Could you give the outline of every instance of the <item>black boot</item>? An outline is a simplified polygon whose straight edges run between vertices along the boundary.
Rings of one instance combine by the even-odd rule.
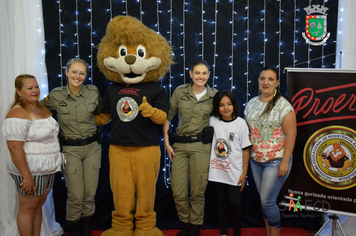
[[[200,236],[200,227],[201,227],[200,225],[196,225],[190,224],[189,236]]]
[[[190,225],[189,223],[183,223],[182,221],[182,230],[177,234],[174,236],[187,236],[189,235]]]
[[[79,236],[79,221],[67,221],[68,232],[68,236]]]
[[[80,233],[81,231],[81,236],[92,236],[91,232],[92,228],[92,216],[88,217],[85,217],[81,219],[81,228]]]
[[[241,232],[235,232],[235,230],[233,236],[241,236]]]

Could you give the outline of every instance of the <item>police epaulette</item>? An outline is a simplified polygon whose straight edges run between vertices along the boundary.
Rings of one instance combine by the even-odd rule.
[[[180,85],[175,89],[183,89],[188,88],[190,84],[188,83],[186,84]]]
[[[64,86],[62,87],[57,87],[52,90],[52,92],[57,91],[62,91],[66,89],[66,87]]]
[[[87,89],[88,88],[90,90],[97,90],[97,87],[94,85],[85,85]]]

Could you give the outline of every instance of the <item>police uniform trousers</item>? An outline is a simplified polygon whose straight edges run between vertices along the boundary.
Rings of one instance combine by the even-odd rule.
[[[205,192],[208,181],[208,175],[210,156],[211,148],[211,144],[204,144],[201,142],[194,142],[192,143],[175,143],[173,146],[176,157],[173,157],[172,169],[171,184],[174,199],[179,218],[181,222],[197,225],[202,225],[204,217]],[[189,182],[190,184],[190,194],[189,191]]]
[[[87,145],[81,146],[64,146],[62,151],[66,157],[66,162],[64,170],[64,173],[67,184],[68,191],[68,195],[66,211],[66,220],[71,221],[76,221],[82,218],[92,216],[95,211],[95,202],[94,198],[96,193],[99,177],[99,172],[101,165],[101,145],[96,141]]]

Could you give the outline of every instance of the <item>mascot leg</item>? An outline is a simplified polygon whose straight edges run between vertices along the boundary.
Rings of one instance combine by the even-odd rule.
[[[331,165],[329,160],[324,159],[323,161],[325,165],[329,168],[331,168]]]
[[[339,168],[338,169],[339,172],[341,172],[346,169],[350,167],[351,166],[351,162],[348,158],[347,160],[345,160],[343,167]]]
[[[156,213],[154,212],[154,208],[156,189],[156,183],[158,176],[160,164],[160,146],[149,146],[147,147],[132,147],[131,153],[133,160],[133,165],[132,163],[134,179],[137,185],[136,188],[137,204],[135,217],[136,221],[135,223],[136,227],[134,234],[134,236],[163,236],[163,234],[156,226]]]
[[[110,145],[109,150],[110,178],[111,190],[112,188],[114,205],[115,209],[112,214],[112,228],[102,233],[102,236],[133,236],[133,213],[135,209],[135,184],[132,173],[131,153],[126,151],[126,147],[119,146],[115,145]]]

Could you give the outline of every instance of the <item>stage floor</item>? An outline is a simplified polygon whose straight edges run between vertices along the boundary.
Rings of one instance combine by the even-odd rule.
[[[282,227],[281,232],[280,234],[284,236],[309,236],[313,235],[318,231],[307,231],[302,228],[294,227]],[[242,230],[241,235],[246,236],[265,236],[266,234],[265,230],[262,226],[258,228],[242,228]],[[219,229],[202,229],[200,235],[203,236],[220,236],[220,234]],[[164,236],[173,236],[179,232],[179,229],[173,229],[171,230],[161,230],[164,234]],[[103,231],[98,230],[94,230],[91,232],[93,236],[100,236]],[[229,235],[232,235],[233,233],[232,229],[229,229]],[[67,234],[62,235],[67,236]]]

